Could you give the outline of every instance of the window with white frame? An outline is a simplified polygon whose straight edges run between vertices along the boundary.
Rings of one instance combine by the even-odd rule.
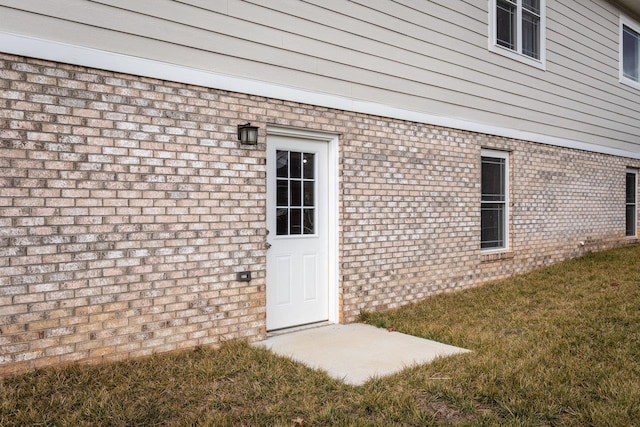
[[[626,17],[621,16],[620,23],[620,80],[624,83],[629,84],[640,89],[640,25]]]
[[[509,186],[508,179],[508,153],[494,150],[482,150],[481,159],[481,250],[494,250],[507,249],[508,245],[508,190]]]
[[[633,170],[628,170],[626,174],[626,236],[631,237],[636,237],[637,233],[637,171]]]
[[[546,0],[490,0],[490,40],[489,47],[491,51],[502,54],[540,68],[545,68],[545,20]]]

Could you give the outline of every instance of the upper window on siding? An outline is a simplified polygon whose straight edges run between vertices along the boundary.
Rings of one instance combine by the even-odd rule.
[[[620,30],[620,78],[621,82],[628,84],[640,89],[640,26],[630,19],[625,17],[621,17]]]
[[[522,62],[544,69],[545,65],[545,0],[490,0],[490,32],[489,49],[494,52],[499,53]]]

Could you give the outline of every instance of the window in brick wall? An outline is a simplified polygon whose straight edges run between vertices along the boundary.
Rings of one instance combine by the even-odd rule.
[[[633,170],[628,170],[626,174],[626,236],[631,237],[635,237],[637,234],[637,171]]]
[[[482,150],[481,167],[481,250],[496,250],[507,249],[508,235],[508,229],[507,225],[508,217],[508,153],[490,150]]]

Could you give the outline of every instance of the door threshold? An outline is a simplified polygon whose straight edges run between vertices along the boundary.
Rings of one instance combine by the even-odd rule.
[[[331,325],[336,323],[328,321],[315,322],[307,324],[299,325],[291,327],[287,327],[273,330],[267,330],[267,337],[269,337],[287,334],[304,330],[316,328]]]

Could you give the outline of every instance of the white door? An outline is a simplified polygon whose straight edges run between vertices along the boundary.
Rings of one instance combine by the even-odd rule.
[[[266,319],[268,331],[327,320],[329,316],[328,245],[328,143],[296,137],[269,135],[267,143],[267,225],[268,235],[266,301],[267,307]]]

